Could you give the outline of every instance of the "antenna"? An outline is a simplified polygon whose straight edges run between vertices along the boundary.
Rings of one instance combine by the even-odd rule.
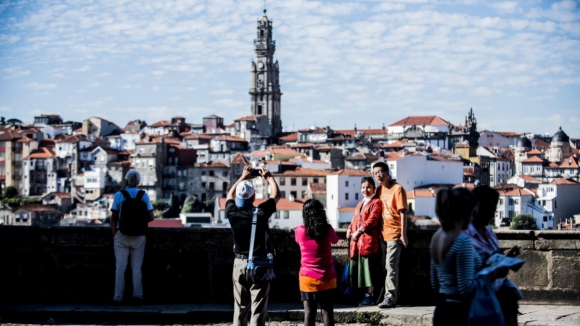
[[[264,14],[266,11],[266,0],[264,0]]]

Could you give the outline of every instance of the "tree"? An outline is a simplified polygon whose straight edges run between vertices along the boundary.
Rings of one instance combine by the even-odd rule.
[[[197,197],[193,196],[188,196],[185,200],[182,208],[181,213],[194,213],[201,212],[202,210],[202,204],[197,199]]]
[[[6,198],[13,198],[17,196],[18,194],[18,193],[17,189],[13,186],[9,186],[5,188],[3,197]]]
[[[152,201],[152,205],[155,211],[156,210],[162,211],[168,208],[168,204],[164,201],[160,199],[153,202]]]
[[[517,230],[537,230],[537,226],[536,221],[530,214],[519,214],[512,218],[512,220],[510,225],[510,229]]]

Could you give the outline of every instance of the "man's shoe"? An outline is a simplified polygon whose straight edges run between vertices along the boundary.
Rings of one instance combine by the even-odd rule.
[[[370,306],[373,305],[373,300],[372,296],[366,295],[365,295],[361,302],[357,305],[360,307],[366,306]]]
[[[397,306],[391,297],[385,297],[385,298],[378,306],[378,308],[384,309],[387,308],[394,308]]]

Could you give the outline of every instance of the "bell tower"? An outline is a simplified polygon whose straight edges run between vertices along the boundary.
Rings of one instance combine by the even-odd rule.
[[[251,115],[264,115],[268,117],[269,122],[271,129],[271,134],[274,138],[278,133],[282,131],[281,112],[281,94],[279,80],[279,69],[278,60],[274,61],[275,42],[272,38],[272,21],[267,18],[266,11],[265,9],[261,19],[257,21],[257,39],[254,40],[254,44],[256,59],[252,60],[251,69],[251,84],[249,92],[251,99]]]

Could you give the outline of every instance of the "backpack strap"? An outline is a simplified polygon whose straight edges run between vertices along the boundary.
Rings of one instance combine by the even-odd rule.
[[[143,190],[139,190],[137,194],[136,199],[141,200],[145,193],[145,191]]]
[[[128,200],[132,199],[131,198],[130,194],[124,189],[120,191],[125,199]]]

